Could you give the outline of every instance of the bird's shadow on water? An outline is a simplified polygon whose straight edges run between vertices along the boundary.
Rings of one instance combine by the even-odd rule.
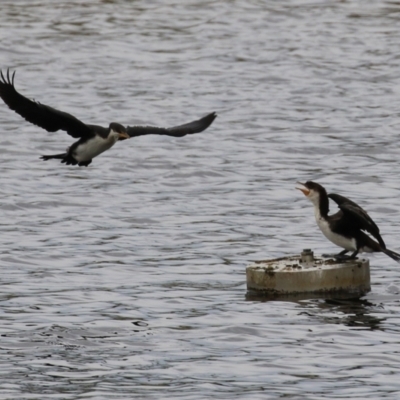
[[[306,315],[312,318],[318,319],[320,322],[328,324],[337,324],[368,330],[386,330],[380,325],[388,318],[384,317],[379,318],[373,315],[382,312],[382,303],[376,304],[368,300],[364,297],[349,298],[312,296],[304,296],[267,297],[258,295],[249,291],[246,295],[246,299],[250,301],[255,301],[268,302],[277,300],[295,303],[300,306],[299,315]]]

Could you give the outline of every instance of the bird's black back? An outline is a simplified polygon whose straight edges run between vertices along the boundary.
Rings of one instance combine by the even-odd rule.
[[[383,249],[387,248],[380,234],[380,231],[378,227],[366,211],[361,207],[357,204],[351,200],[343,196],[333,193],[331,193],[327,196],[337,203],[343,215],[340,222],[338,217],[338,224],[346,224],[346,228],[351,231],[362,230],[369,232],[372,236],[376,238]]]

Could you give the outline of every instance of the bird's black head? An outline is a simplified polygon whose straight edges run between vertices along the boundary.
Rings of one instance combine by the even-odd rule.
[[[326,192],[325,188],[319,184],[315,182],[311,181],[307,181],[306,183],[296,182],[299,184],[305,187],[303,188],[297,188],[302,191],[306,195],[308,194],[304,192],[315,191],[321,193]]]
[[[118,134],[118,140],[122,140],[129,139],[130,137],[127,132],[125,127],[119,123],[113,122],[109,125],[110,132],[114,132]]]
[[[322,196],[327,197],[327,193],[324,187],[317,183],[312,181],[308,181],[305,183],[297,182],[298,184],[302,186],[303,187],[297,187],[297,189],[301,190],[307,198],[313,199]]]
[[[308,200],[309,199],[311,201],[316,209],[318,209],[321,215],[327,216],[329,212],[329,201],[327,193],[323,186],[315,182],[309,181],[305,183],[296,182],[302,187],[297,187],[297,189],[301,190]]]

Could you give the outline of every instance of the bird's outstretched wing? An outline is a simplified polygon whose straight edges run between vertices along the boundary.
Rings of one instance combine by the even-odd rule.
[[[169,128],[163,128],[148,126],[127,126],[127,132],[130,137],[134,137],[144,135],[154,134],[171,136],[178,137],[182,137],[188,134],[192,134],[201,132],[208,128],[217,116],[215,112],[213,112],[204,117],[200,119],[186,124],[173,127]]]
[[[342,212],[349,218],[351,218],[353,224],[357,224],[357,227],[362,230],[369,232],[372,236],[376,238],[383,249],[386,249],[386,246],[380,234],[379,228],[365,210],[354,202],[347,198],[337,194],[331,193],[327,196],[337,203]]]
[[[71,136],[75,138],[92,136],[92,133],[89,127],[72,115],[55,109],[49,106],[31,100],[18,93],[14,85],[14,80],[15,72],[10,76],[9,68],[6,75],[0,70],[0,96],[7,105],[11,109],[17,113],[29,122],[42,128],[50,132],[54,132],[58,130],[64,130]]]

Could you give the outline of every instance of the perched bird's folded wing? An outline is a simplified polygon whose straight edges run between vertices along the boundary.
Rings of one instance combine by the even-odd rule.
[[[380,234],[379,228],[365,210],[354,202],[347,198],[343,196],[336,194],[332,193],[327,196],[337,203],[342,212],[352,219],[354,224],[356,224],[359,229],[364,230],[368,232],[377,239],[384,250],[386,246]]]
[[[89,127],[72,115],[55,109],[49,106],[31,100],[18,93],[14,86],[14,80],[15,72],[10,76],[8,69],[6,76],[0,70],[0,96],[7,105],[11,109],[17,113],[29,122],[42,128],[50,132],[54,132],[58,130],[64,130],[71,136],[75,138],[88,137],[93,135]]]
[[[147,126],[127,126],[127,132],[130,137],[153,134],[165,135],[170,136],[178,137],[182,137],[188,134],[192,134],[201,132],[208,128],[217,116],[215,112],[214,112],[200,119],[186,124],[173,127],[169,128],[163,128]]]

